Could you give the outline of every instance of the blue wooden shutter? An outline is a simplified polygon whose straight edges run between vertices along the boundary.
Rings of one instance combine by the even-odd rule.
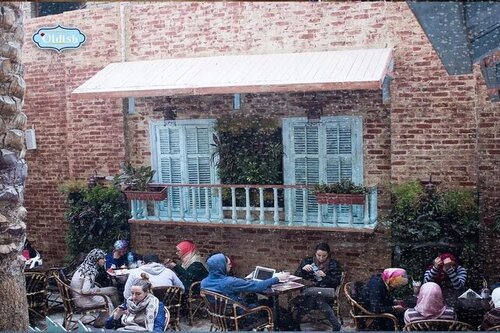
[[[345,178],[353,180],[355,183],[362,184],[363,180],[362,135],[362,123],[359,117],[329,117],[322,117],[320,122],[314,123],[308,123],[306,118],[293,118],[285,119],[283,126],[284,148],[285,155],[284,160],[284,166],[285,184],[305,184],[312,185],[320,183],[331,183]],[[318,207],[314,195],[308,194],[304,203],[302,191],[290,191],[287,197],[292,196],[292,200],[285,199],[291,206],[287,211],[294,221],[304,222],[302,216],[306,216],[308,225],[317,221]],[[340,223],[347,223],[347,206],[336,207]],[[323,213],[323,220],[326,224],[333,219],[333,206],[329,206]],[[361,207],[355,207],[354,212],[355,223],[362,223],[362,215],[363,211]]]
[[[173,125],[166,126],[158,123],[152,124],[152,130],[156,135],[152,149],[153,155],[153,163],[158,171],[158,181],[163,183],[182,184],[214,184],[219,183],[215,166],[211,161],[211,156],[213,152],[212,143],[213,128],[214,120],[182,120]],[[186,188],[181,189],[173,187],[169,191],[168,199],[171,204],[173,216],[179,215],[180,207],[184,208],[184,216],[193,210],[193,191],[194,193],[195,207],[203,212],[207,204],[205,195],[206,189],[197,188],[193,190]],[[209,202],[209,207],[215,208],[217,207]],[[159,209],[166,210],[164,203]],[[209,191],[209,200],[212,198]],[[184,201],[181,206],[180,200]]]

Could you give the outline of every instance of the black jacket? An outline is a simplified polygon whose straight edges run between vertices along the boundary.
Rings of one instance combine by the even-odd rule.
[[[336,288],[340,284],[342,271],[340,264],[334,259],[330,259],[327,268],[324,272],[326,275],[321,281],[317,281],[315,276],[313,272],[307,272],[302,269],[305,265],[309,264],[313,264],[313,257],[309,257],[302,260],[294,275],[301,277],[304,279],[314,282],[316,287],[331,288]]]

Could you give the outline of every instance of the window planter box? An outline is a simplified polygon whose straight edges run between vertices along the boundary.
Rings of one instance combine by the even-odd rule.
[[[365,202],[365,194],[348,194],[326,193],[316,193],[316,200],[318,204],[325,204],[346,205],[363,205]]]
[[[160,201],[164,201],[167,197],[167,187],[163,186],[150,186],[148,191],[139,191],[126,189],[124,192],[128,200],[137,200]]]

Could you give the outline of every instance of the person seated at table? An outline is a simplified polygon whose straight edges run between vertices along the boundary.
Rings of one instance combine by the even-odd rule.
[[[101,297],[96,295],[104,295],[110,310],[113,310],[114,306],[119,305],[119,298],[117,290],[115,287],[108,287],[100,288],[95,285],[95,278],[97,274],[99,266],[103,266],[105,262],[105,252],[100,249],[94,249],[88,253],[88,254],[81,265],[76,270],[71,280],[71,287],[80,293],[73,295],[75,303],[77,306],[82,308],[105,304],[105,300]]]
[[[500,287],[496,287],[493,291],[491,295],[491,303],[492,301],[494,307],[484,315],[483,320],[480,327],[480,330],[487,330],[495,326],[500,325]]]
[[[117,240],[114,244],[113,251],[106,255],[106,267],[105,265],[106,270],[110,269],[110,268],[114,269],[125,268],[136,268],[134,267],[128,267],[131,266],[136,265],[137,261],[139,258],[135,253],[129,250],[129,245],[128,241],[124,240]]]
[[[185,240],[176,245],[177,253],[181,260],[180,264],[176,263],[174,260],[168,259],[166,266],[174,271],[182,282],[186,290],[188,290],[193,282],[200,281],[206,277],[207,277],[208,273],[204,263],[194,243],[188,240]]]
[[[433,263],[425,273],[424,276],[424,283],[429,282],[436,282],[441,288],[445,299],[448,304],[452,304],[450,302],[458,297],[463,289],[464,289],[467,277],[467,273],[466,269],[458,264],[456,256],[451,253],[444,253],[434,259]]]
[[[164,304],[157,299],[151,292],[152,285],[146,273],[141,273],[141,278],[135,281],[131,288],[131,294],[124,303],[115,309],[112,314],[107,320],[105,324],[105,329],[117,329],[120,331],[142,331],[163,332],[166,324],[169,320],[170,315],[167,309],[165,309]]]
[[[229,258],[222,253],[213,254],[207,261],[208,269],[208,276],[201,281],[201,289],[205,289],[222,294],[236,301],[246,305],[253,305],[248,303],[238,294],[241,293],[262,292],[271,286],[285,280],[287,277],[286,273],[276,273],[275,276],[262,281],[244,279],[228,275],[231,265]]]
[[[399,268],[387,268],[381,273],[376,274],[371,277],[367,284],[363,286],[359,292],[358,302],[367,310],[374,313],[390,313],[394,315],[399,319],[401,324],[403,323],[403,313],[405,309],[401,304],[395,304],[395,299],[392,295],[392,292],[408,284],[408,280],[406,270]],[[394,330],[393,322],[389,319],[385,318],[375,318],[373,328],[375,330],[385,330],[387,331]]]
[[[264,304],[258,303],[253,297],[245,298],[240,296],[240,293],[255,293],[262,292],[281,281],[285,281],[288,276],[288,274],[282,272],[276,273],[274,277],[269,278],[265,280],[248,280],[228,275],[231,268],[231,261],[227,256],[222,253],[215,253],[207,259],[208,272],[208,276],[201,281],[201,290],[205,289],[225,295],[233,300],[251,308],[261,305],[269,305],[268,303]],[[261,318],[251,316],[246,319],[250,322],[259,321]],[[285,313],[284,308],[282,313]]]
[[[145,264],[137,268],[129,270],[129,274],[124,289],[124,298],[127,299],[131,296],[131,288],[135,283],[136,281],[140,280],[143,273],[147,273],[149,277],[152,287],[167,286],[179,286],[184,292],[185,288],[184,285],[174,272],[160,263],[159,257],[155,254],[147,254],[143,258]]]
[[[342,271],[340,264],[336,260],[331,257],[331,251],[328,243],[319,243],[315,248],[314,255],[306,258],[302,260],[294,275],[301,277],[305,280],[312,282],[312,287],[328,288],[332,288],[331,296],[324,292],[320,293],[319,292],[309,293],[307,288],[293,301],[297,307],[297,312],[296,321],[300,324],[303,315],[314,309],[320,309],[331,324],[334,331],[340,331],[341,325],[328,301],[328,297],[335,297],[334,290],[340,283]]]
[[[439,285],[433,282],[426,282],[421,287],[417,299],[417,305],[413,308],[407,309],[404,314],[404,321],[407,323],[414,321],[431,319],[454,320],[456,319],[455,311],[450,307],[445,306],[441,289]]]

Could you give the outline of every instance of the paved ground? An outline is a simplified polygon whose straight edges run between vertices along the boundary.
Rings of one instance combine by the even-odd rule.
[[[193,326],[189,326],[185,318],[181,318],[181,331],[206,332],[210,331],[210,323],[208,319],[204,318],[198,318],[193,324]],[[301,323],[301,331],[329,331],[332,329],[328,325],[321,323]],[[61,308],[61,311],[54,312],[54,311],[49,314],[50,318],[57,323],[62,324],[63,320],[63,313]],[[343,328],[342,326],[342,331],[354,331],[353,323],[349,319],[351,318],[345,318]],[[45,329],[45,325],[44,321],[39,321],[36,326],[41,329]]]
[[[197,318],[193,324],[193,326],[189,326],[185,317],[181,319],[181,331],[206,332],[210,331],[210,321],[206,318]],[[309,323],[301,323],[301,331],[331,331],[331,327],[329,325],[319,322],[313,322]],[[62,325],[63,321],[63,309],[64,308],[60,307],[50,311],[49,316],[53,321]],[[351,318],[343,318],[344,323],[341,331],[355,331],[354,326]],[[41,320],[36,323],[36,326],[42,330],[46,328],[44,320]]]

